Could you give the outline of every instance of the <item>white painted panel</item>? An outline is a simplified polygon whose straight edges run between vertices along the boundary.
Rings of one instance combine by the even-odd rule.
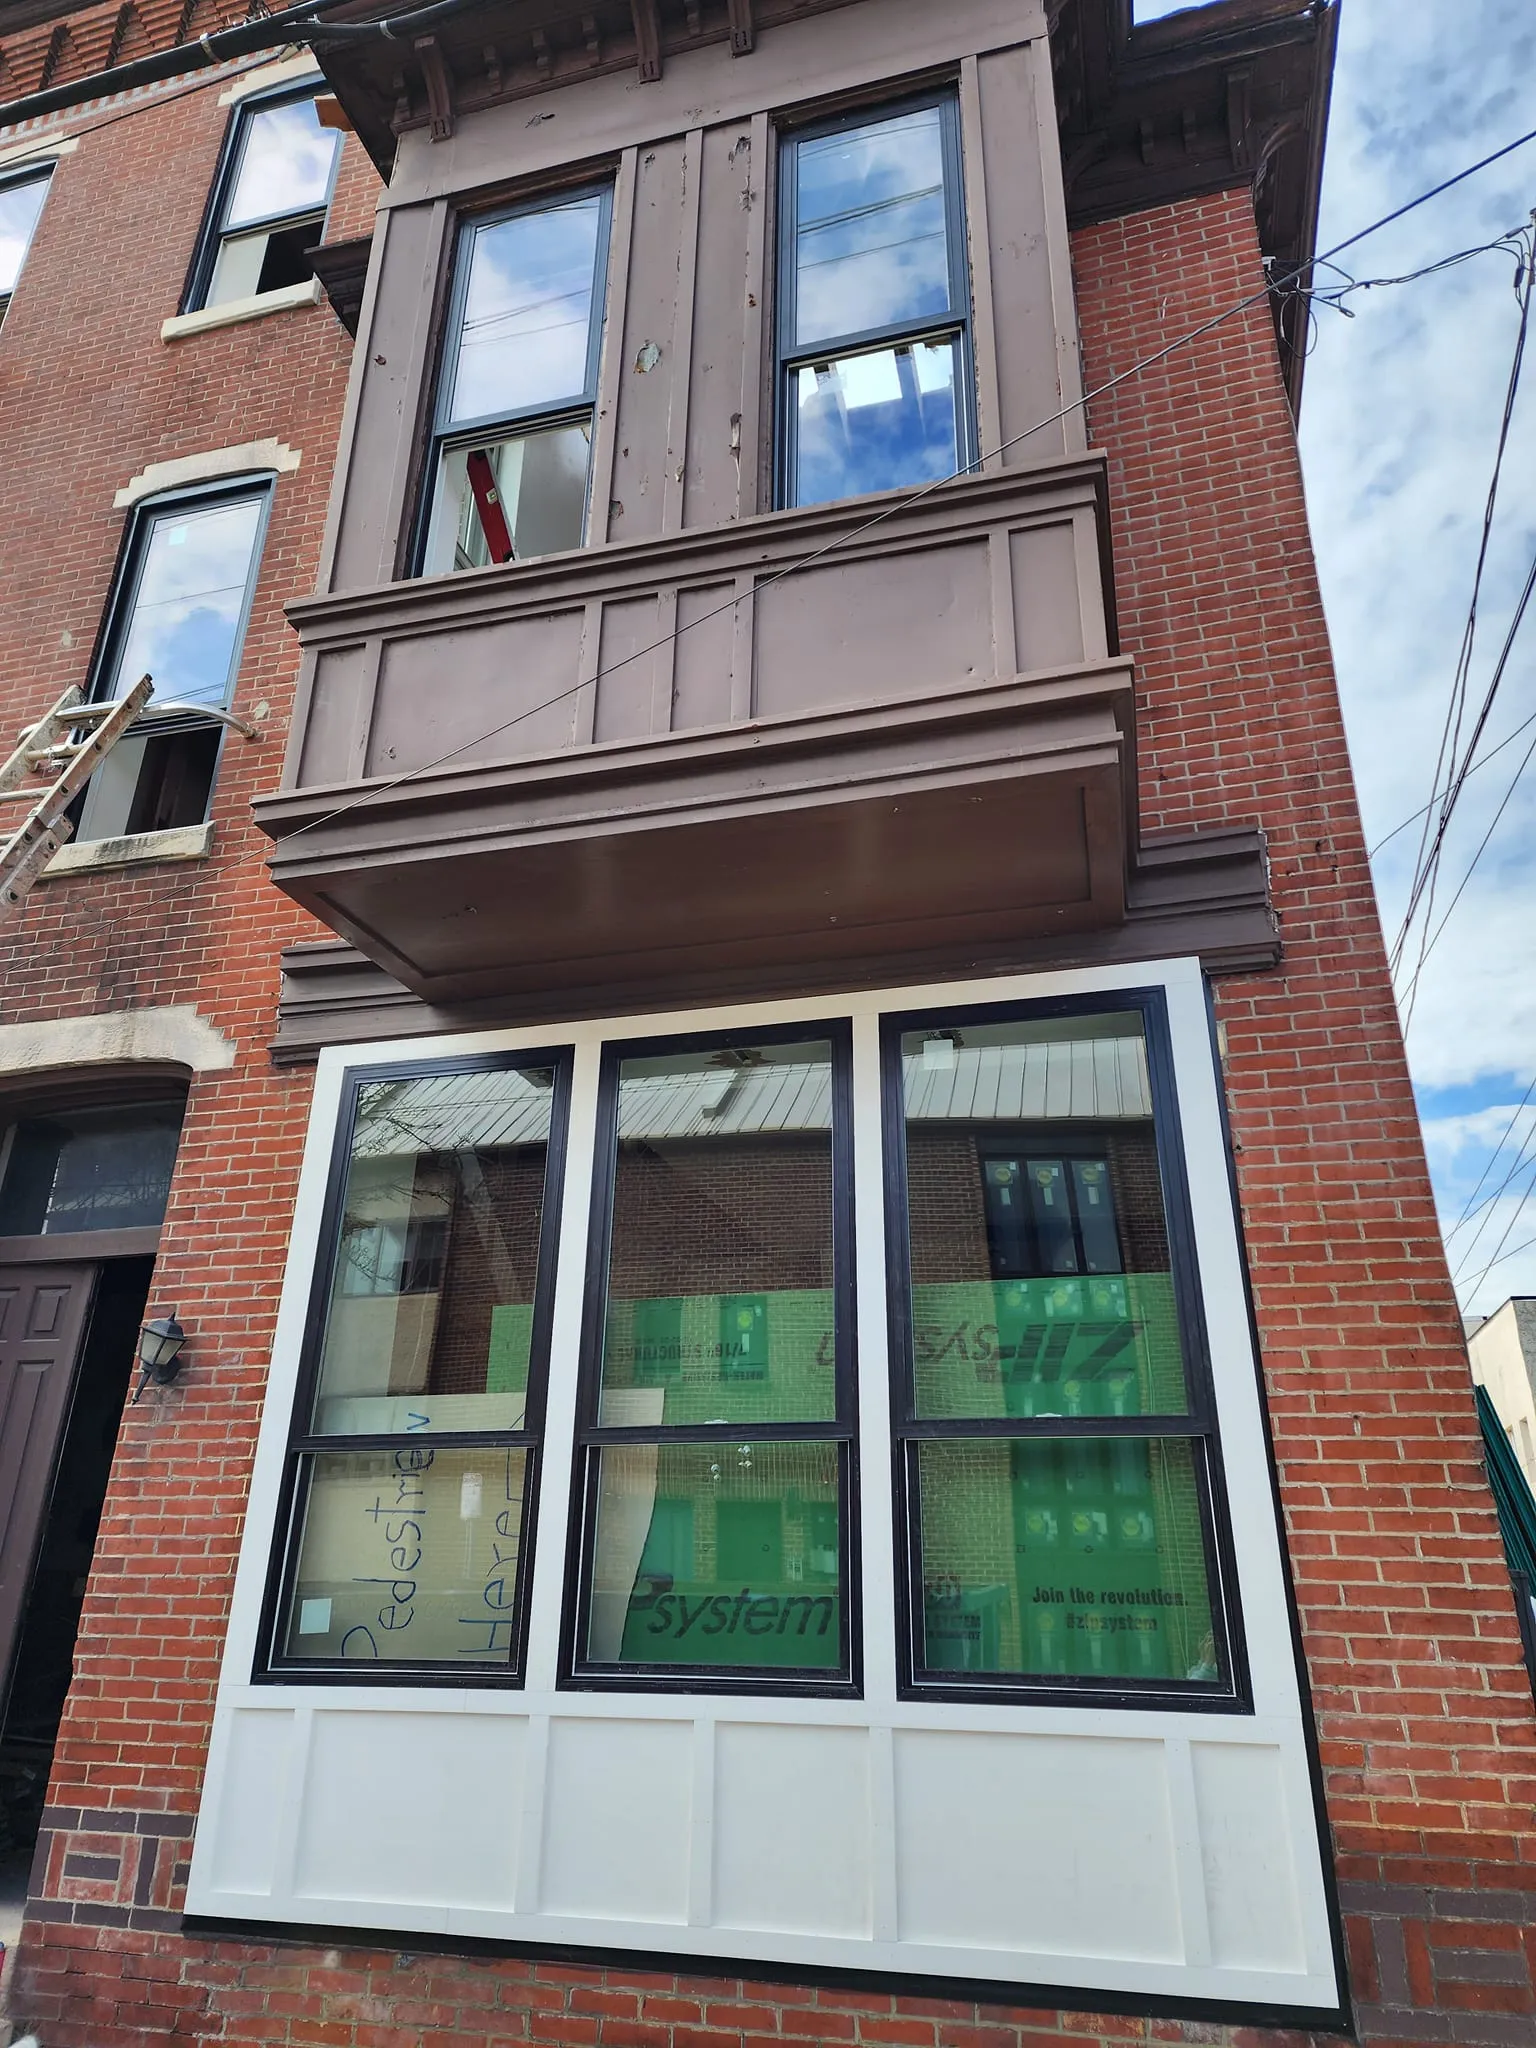
[[[352,1711],[316,1712],[293,1886],[298,1898],[511,1908],[518,1842],[526,1720],[516,1716]]]
[[[1171,1824],[1161,1743],[1126,1739],[928,1733],[902,1729],[895,1734],[897,1871],[901,1939],[907,1941],[1143,1960],[1183,1961]]]
[[[687,1722],[560,1718],[551,1721],[545,1796],[545,1825],[541,1904],[546,1915],[683,1924],[688,1919],[688,1871],[692,1802],[692,1725]]]
[[[714,1925],[867,1938],[871,1931],[869,1737],[861,1730],[721,1723],[716,1730],[714,1873]]]
[[[1263,1746],[1196,1742],[1191,1748],[1211,1935],[1212,1959],[1216,1965],[1303,1972],[1306,1959],[1296,1873],[1294,1832],[1288,1810],[1280,1750]]]
[[[296,1716],[289,1710],[241,1710],[232,1716],[222,1796],[216,1812],[212,1853],[212,1883],[217,1890],[252,1896],[269,1895],[274,1888],[279,1828],[287,1802],[292,1796],[289,1775]]]

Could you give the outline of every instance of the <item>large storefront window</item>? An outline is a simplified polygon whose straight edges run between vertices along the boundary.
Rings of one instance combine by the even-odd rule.
[[[605,1091],[604,1175],[588,1312],[589,1390],[577,1484],[583,1534],[573,1666],[589,1683],[667,1674],[713,1685],[850,1678],[851,1319],[840,1306],[847,1285],[846,1034],[722,1041],[611,1054]]]
[[[1177,1148],[1158,1133],[1157,1011],[1135,1007],[900,1021],[887,1035],[891,1088],[900,1103],[892,1226],[898,1491],[912,1592],[903,1667],[909,1685],[974,1690],[1064,1687],[1102,1693],[1178,1690],[1230,1693],[1232,1672],[1216,1592],[1211,1420],[1197,1313],[1170,1246],[1187,1229],[1178,1201]]]
[[[348,1675],[439,1667],[509,1677],[519,1664],[542,1410],[567,1064],[563,1059],[359,1075],[351,1085],[343,1154],[338,1162],[309,1377],[290,1457],[291,1536],[271,1649],[275,1666],[344,1669]]]
[[[535,1569],[545,1623],[542,1682],[575,1690],[858,1694],[866,1625],[910,1698],[1205,1705],[1242,1698],[1246,1684],[1231,1595],[1234,1575],[1164,1001],[1158,991],[881,1017],[865,1038],[857,1090],[852,1020],[820,1006],[810,1022],[638,1041],[614,1027],[572,1026],[560,1050],[348,1071],[289,1455],[282,1553],[270,1584],[264,1676],[522,1679]],[[891,1423],[861,1453],[895,1478],[895,1583],[863,1593],[853,1225],[877,1238],[883,1206],[890,1290]],[[593,1133],[570,1203],[559,1200],[572,1073],[583,1075],[577,1127]],[[547,1402],[563,1446],[537,1560],[532,1557]],[[556,1243],[564,1321],[555,1337]]]

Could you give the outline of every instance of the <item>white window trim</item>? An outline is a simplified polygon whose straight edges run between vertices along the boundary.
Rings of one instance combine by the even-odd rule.
[[[766,1962],[978,1983],[1209,2001],[1323,2018],[1338,2011],[1339,1994],[1306,1738],[1203,976],[1194,959],[326,1049],[318,1066],[187,1897],[190,1913],[241,1920],[415,1931],[647,1953],[668,1960]],[[1153,987],[1164,990],[1255,1711],[911,1701],[897,1697],[880,1066],[881,1015]],[[853,1018],[854,1183],[859,1356],[863,1697],[855,1700],[559,1690],[557,1685],[600,1052],[603,1041],[834,1019]],[[345,1072],[377,1064],[559,1047],[575,1049],[524,1688],[252,1684],[288,1438]],[[839,1749],[835,1785],[854,1736],[869,1797],[859,1810],[862,1922],[831,1928],[719,1907],[728,1822],[717,1813],[718,1761],[765,1734],[803,1744],[822,1730]],[[1014,1813],[992,1896],[1038,1899],[1040,1923],[1004,1937],[938,1925],[948,1907],[926,1895],[913,1770],[941,1774],[955,1756],[1022,1771],[1035,1790]],[[1050,1803],[1065,1774],[1093,1788],[1145,1770],[1160,1848],[1122,1901],[1118,1949],[1087,1904],[1080,1936],[1039,1871],[1060,1846]],[[680,1767],[676,1839],[662,1852],[654,1819],[629,1857],[580,1790],[594,1743],[625,1784],[625,1748],[661,1745]],[[1084,1821],[1112,1884],[1141,1852],[1139,1828],[1119,1822],[1118,1794],[1090,1791]],[[380,1770],[411,1784],[409,1879],[389,1893],[395,1822],[368,1804]],[[754,1867],[768,1871],[796,1848],[753,1837]],[[930,1796],[920,1824],[931,1835],[945,1802]],[[578,1897],[584,1871],[608,1900]]]
[[[166,318],[161,327],[161,341],[171,342],[214,329],[246,322],[289,310],[318,305],[323,297],[323,287],[316,276],[295,284]]]

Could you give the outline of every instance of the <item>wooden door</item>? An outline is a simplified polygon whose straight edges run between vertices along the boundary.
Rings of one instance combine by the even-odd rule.
[[[9,1690],[14,1652],[25,1610],[38,1543],[49,1504],[53,1475],[99,1269],[93,1265],[0,1265],[0,1707]]]

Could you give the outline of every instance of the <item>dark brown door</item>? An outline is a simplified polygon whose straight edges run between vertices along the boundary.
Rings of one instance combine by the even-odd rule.
[[[14,1650],[25,1609],[37,1544],[46,1512],[62,1432],[68,1416],[72,1385],[99,1269],[93,1265],[27,1265],[0,1266],[0,1705],[8,1692]]]

